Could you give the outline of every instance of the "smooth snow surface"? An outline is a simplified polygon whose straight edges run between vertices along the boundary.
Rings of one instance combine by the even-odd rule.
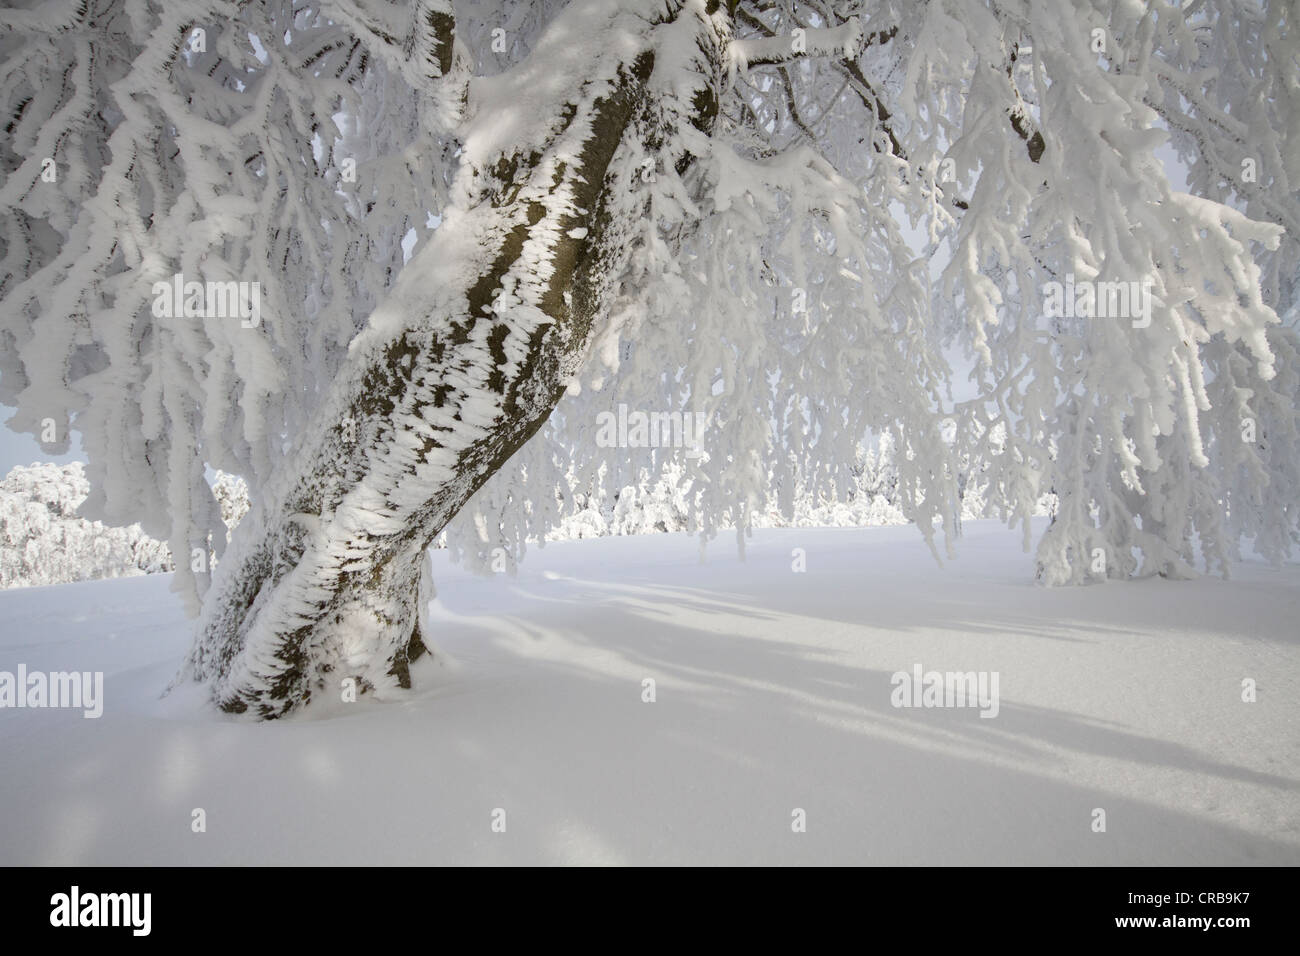
[[[517,577],[473,578],[434,552],[437,663],[418,669],[419,692],[399,701],[319,702],[301,717],[268,724],[234,722],[208,709],[197,687],[157,699],[187,650],[190,634],[166,575],[0,592],[0,670],[104,670],[105,714],[95,721],[76,711],[0,709],[0,864],[286,863],[859,863],[1300,864],[1300,566],[1237,565],[1234,580],[1148,581],[1068,589],[1036,588],[1018,536],[987,522],[969,522],[957,560],[939,570],[914,528],[758,530],[743,562],[720,541],[701,565],[695,540],[676,534],[555,543],[532,555]],[[976,709],[894,709],[890,675],[919,663],[927,670],[998,672],[1001,698],[998,717],[983,720]],[[1241,702],[1241,680],[1257,680],[1258,702]],[[793,548],[806,550],[807,573],[791,571]],[[806,810],[807,832],[791,832],[793,809]],[[193,809],[206,811],[206,833],[191,832]],[[505,809],[506,833],[492,832],[493,809]],[[1106,833],[1093,833],[1093,809],[1106,810]],[[642,702],[643,679],[655,679],[656,702]]]

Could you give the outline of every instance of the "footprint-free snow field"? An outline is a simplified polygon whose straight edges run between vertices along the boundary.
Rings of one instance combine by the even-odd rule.
[[[1300,864],[1300,567],[1239,563],[1231,580],[1145,581],[1066,589],[1037,588],[1018,534],[984,522],[968,524],[956,559],[939,569],[913,527],[756,531],[741,562],[732,541],[715,541],[702,564],[697,541],[679,534],[555,543],[529,554],[517,577],[476,578],[434,553],[439,596],[432,609],[436,656],[417,669],[415,691],[390,701],[326,694],[300,717],[264,724],[237,721],[207,707],[201,688],[186,687],[160,699],[188,646],[190,630],[165,575],[0,592],[0,672],[103,671],[103,716],[87,720],[79,709],[0,709],[0,864],[393,863]],[[985,695],[962,706],[896,706],[931,674],[970,675]]]

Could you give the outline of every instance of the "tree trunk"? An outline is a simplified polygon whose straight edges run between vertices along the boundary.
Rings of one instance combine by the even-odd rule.
[[[561,397],[606,309],[607,294],[626,263],[631,233],[647,206],[634,165],[654,138],[654,30],[689,11],[699,33],[719,50],[718,16],[701,3],[680,5],[644,3],[644,17],[617,11],[617,3],[576,3],[550,26],[527,62],[490,82],[491,115],[471,116],[465,131],[467,165],[461,168],[457,198],[427,245],[406,265],[390,295],[351,348],[347,365],[290,458],[291,470],[243,520],[206,597],[187,674],[212,684],[215,700],[225,711],[277,718],[352,677],[363,689],[409,685],[408,665],[426,651],[417,608],[422,557],[432,541],[472,494],[538,430]],[[539,77],[573,69],[538,59],[556,55],[589,59],[572,89],[549,98],[553,115],[537,116]],[[493,143],[504,131],[518,130],[523,141],[475,151],[477,135]],[[573,40],[579,24],[591,39]]]

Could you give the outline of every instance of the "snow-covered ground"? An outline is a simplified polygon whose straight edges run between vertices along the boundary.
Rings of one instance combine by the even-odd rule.
[[[1234,580],[1156,581],[1056,590],[1035,587],[1017,535],[986,522],[968,524],[958,560],[939,570],[913,528],[792,529],[757,531],[742,563],[730,542],[717,542],[701,565],[697,542],[680,534],[556,543],[530,555],[516,579],[469,577],[435,553],[438,660],[418,670],[419,692],[401,700],[313,706],[304,717],[268,724],[237,723],[207,709],[193,687],[159,700],[188,643],[188,629],[165,575],[0,592],[0,669],[105,671],[104,716],[85,720],[80,711],[0,709],[0,864],[278,863],[870,863],[1300,864],[1300,566],[1237,565]],[[991,720],[972,708],[893,708],[891,674],[924,670],[997,672],[1001,707]],[[1257,681],[1258,702],[1242,702],[1242,678]],[[792,549],[805,550],[807,572],[792,572]],[[206,832],[191,832],[194,808],[205,810]],[[655,680],[655,702],[642,702],[644,679]],[[806,812],[806,832],[793,832],[794,809]],[[505,833],[492,830],[495,809],[505,809]],[[1095,808],[1105,810],[1106,832],[1094,832]]]

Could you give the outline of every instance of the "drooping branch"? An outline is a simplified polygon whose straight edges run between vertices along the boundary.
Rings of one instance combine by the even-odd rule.
[[[862,43],[851,53],[843,49],[826,48],[821,54],[833,62],[837,70],[844,73],[850,86],[888,141],[890,152],[895,158],[910,165],[907,154],[893,129],[891,121],[892,115],[856,62],[856,57],[864,47],[886,43],[897,35],[897,26],[862,35],[859,24],[858,33]],[[791,45],[791,38],[778,36],[767,24],[744,8],[737,10],[737,19],[764,35],[762,39],[735,42],[756,45],[757,50],[773,49],[779,51]],[[778,72],[785,87],[784,92],[788,109],[795,124],[811,141],[816,137],[799,113],[790,75],[784,66],[778,65]],[[743,49],[740,58],[750,66],[765,63],[778,64],[795,58],[798,54],[779,60],[745,60]],[[963,210],[969,209],[968,202],[954,196],[950,201],[954,209]]]
[[[732,53],[742,66],[753,66],[779,64],[801,57],[855,58],[864,45],[864,33],[860,20],[853,18],[836,27],[800,29],[787,38],[770,34],[766,37],[735,40],[731,46]],[[749,22],[755,20],[747,11],[741,10],[740,14]]]
[[[877,126],[887,138],[892,156],[910,165],[907,154],[893,129],[892,114],[856,61],[862,49],[889,41],[897,35],[897,26],[863,35],[860,45],[852,52],[845,50],[843,56],[835,56],[832,48],[825,49],[821,55],[827,56],[838,70],[844,73],[863,106],[875,117]],[[1036,128],[1021,95],[1011,79],[1019,50],[1018,45],[1012,48],[1004,71],[1008,79],[1009,94],[1015,102],[1005,110],[1012,129],[1026,144],[1027,154],[1032,162],[1039,163],[1045,149],[1044,137]],[[764,34],[764,39],[742,42],[771,44],[778,50],[785,47],[788,39],[779,37],[761,20],[742,8],[737,15],[738,19]],[[969,202],[959,197],[948,197],[952,208],[963,211],[969,209]],[[789,75],[782,69],[782,77],[789,88]],[[787,89],[787,99],[793,104],[793,90]],[[804,123],[798,123],[807,135],[812,135]],[[750,64],[755,66],[758,61],[750,60]],[[807,28],[809,34],[818,32]],[[936,184],[936,188],[942,193],[942,188]]]
[[[418,0],[410,5],[409,11],[399,11],[381,0],[328,0],[325,6],[326,15],[349,28],[372,52],[382,57],[416,88],[448,75],[452,72],[455,35],[455,12],[451,0]]]
[[[1025,141],[1028,155],[1032,162],[1038,163],[1045,149],[1045,142],[1041,132],[1037,130],[1020,93],[1014,82],[1014,70],[1017,59],[1021,51],[1018,43],[1013,45],[1008,57],[1008,61],[1003,71],[1007,78],[1007,85],[1015,101],[1013,105],[1006,110],[1012,128],[1021,139]]]
[[[426,114],[435,126],[446,129],[454,125],[462,116],[470,73],[468,57],[457,41],[455,12],[452,0],[415,0],[406,11],[395,9],[385,0],[327,0],[325,10],[327,15],[347,28],[362,42],[369,53],[381,59],[413,89],[430,93],[429,109]]]

